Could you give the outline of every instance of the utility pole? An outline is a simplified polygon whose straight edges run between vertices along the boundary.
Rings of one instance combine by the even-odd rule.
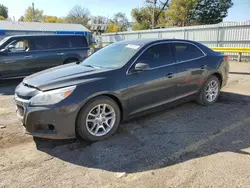
[[[34,17],[35,12],[34,6],[34,2],[32,2],[32,22],[36,21],[35,20],[35,17],[34,19],[35,16]]]
[[[149,3],[153,4],[153,8],[152,17],[152,30],[155,26],[155,11],[157,0],[146,0],[147,3]]]

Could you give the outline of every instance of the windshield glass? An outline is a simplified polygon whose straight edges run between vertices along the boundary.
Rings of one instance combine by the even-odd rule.
[[[130,44],[126,43],[114,43],[98,51],[80,63],[82,65],[87,66],[98,67],[113,68],[117,68],[121,67],[126,64],[131,57],[137,52],[140,47],[139,45]]]
[[[1,46],[11,37],[7,37],[3,39],[0,41],[0,46]]]

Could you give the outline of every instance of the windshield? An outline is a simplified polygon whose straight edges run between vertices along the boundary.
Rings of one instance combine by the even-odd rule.
[[[0,46],[1,46],[11,37],[6,37],[0,41]]]
[[[141,46],[137,45],[125,43],[121,42],[123,43],[115,43],[108,46],[98,51],[91,56],[86,59],[79,64],[86,66],[98,67],[113,68],[117,68],[121,67],[126,64],[131,57],[137,52],[140,47]]]

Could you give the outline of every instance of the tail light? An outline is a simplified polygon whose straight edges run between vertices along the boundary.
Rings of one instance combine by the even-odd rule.
[[[228,61],[229,61],[229,56],[225,56],[225,60]]]
[[[87,53],[88,57],[89,56],[93,54],[93,50],[89,49]]]

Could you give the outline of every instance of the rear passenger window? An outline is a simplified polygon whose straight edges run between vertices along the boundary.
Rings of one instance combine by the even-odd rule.
[[[139,63],[144,63],[148,64],[150,68],[154,68],[166,65],[171,64],[174,62],[174,59],[171,53],[170,49],[170,45],[166,43],[164,45],[164,43],[162,44],[157,44],[153,46],[148,48],[139,58],[137,61]]]
[[[204,56],[203,52],[198,48],[195,46],[191,44],[185,43],[174,43],[174,48],[175,58],[177,62],[190,60],[193,59],[198,58]]]
[[[34,38],[33,41],[34,50],[41,50],[54,49],[55,47],[54,40],[53,42],[52,37],[42,37],[38,38]]]
[[[83,36],[73,36],[69,37],[70,48],[71,47],[72,48],[87,47],[88,46],[86,38]]]

